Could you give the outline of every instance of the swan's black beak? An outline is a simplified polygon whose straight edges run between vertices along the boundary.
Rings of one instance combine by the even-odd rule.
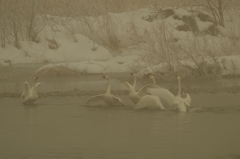
[[[107,78],[107,76],[105,75],[101,76],[104,78]]]

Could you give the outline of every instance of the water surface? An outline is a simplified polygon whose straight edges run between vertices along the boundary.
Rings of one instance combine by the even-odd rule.
[[[240,131],[239,123],[240,119],[240,99],[237,98],[240,94],[233,94],[222,93],[218,94],[200,94],[191,96],[194,101],[193,106],[200,109],[202,111],[187,113],[177,113],[173,111],[156,111],[142,110],[138,111],[130,109],[131,103],[127,96],[120,96],[129,106],[126,108],[90,108],[82,106],[89,97],[87,96],[80,97],[48,98],[40,98],[33,106],[25,106],[21,104],[21,99],[7,98],[1,99],[0,114],[0,158],[67,158],[103,158],[110,159],[115,158],[134,159],[156,158],[199,159],[207,159],[234,154],[240,154],[240,141],[239,137]],[[222,99],[227,95],[227,100]]]
[[[93,159],[97,158],[110,159],[157,159],[161,158],[166,159],[211,159],[220,158],[225,156],[240,155],[240,141],[239,137],[240,133],[240,93],[220,93],[207,93],[191,94],[192,100],[193,111],[188,113],[177,113],[172,110],[158,111],[141,110],[137,111],[132,109],[132,104],[127,95],[120,96],[129,107],[123,108],[89,108],[83,106],[91,96],[71,97],[51,97],[41,98],[36,101],[34,105],[28,106],[22,105],[22,99],[16,98],[0,98],[0,158],[13,159],[19,158],[40,159],[44,158],[48,159],[63,159],[76,158]],[[76,88],[80,90],[105,90],[108,82],[99,75],[83,75],[76,77],[39,77],[39,82],[43,83],[39,88],[39,92],[52,91],[71,91]],[[0,80],[0,92],[14,92],[21,93],[25,80],[30,82],[34,72],[39,66],[25,65],[16,67],[0,67],[1,77],[7,77]],[[209,87],[240,86],[240,79],[221,79],[223,80],[197,83],[183,83],[183,87]],[[123,90],[128,89],[116,77],[112,75],[112,90]],[[167,88],[172,87],[177,87],[177,83],[160,83]],[[139,88],[142,83],[138,83]]]

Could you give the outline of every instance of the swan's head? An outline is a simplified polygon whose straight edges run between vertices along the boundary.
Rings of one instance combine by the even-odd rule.
[[[103,78],[109,79],[108,75],[103,75]]]
[[[129,73],[133,76],[136,76],[136,74],[134,73]]]
[[[35,80],[33,81],[35,81],[39,78],[37,77],[32,78]]]
[[[154,76],[153,75],[149,75],[147,76],[151,79],[154,79]]]
[[[181,77],[177,75],[176,76],[177,80],[181,80]]]

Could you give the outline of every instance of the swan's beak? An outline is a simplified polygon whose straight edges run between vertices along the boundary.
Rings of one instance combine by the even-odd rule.
[[[104,76],[102,77],[107,79],[109,77],[106,75],[102,75]]]

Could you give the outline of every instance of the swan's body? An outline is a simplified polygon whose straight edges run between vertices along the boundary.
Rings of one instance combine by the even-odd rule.
[[[178,111],[182,112],[186,112],[188,111],[191,104],[191,97],[186,92],[186,98],[182,98],[181,95],[181,79],[178,75],[177,77],[178,83],[178,94],[175,96],[168,90],[160,87],[155,89],[154,88],[150,88],[147,90],[150,94],[158,96],[161,99],[165,101],[168,105],[172,106],[176,106]]]
[[[37,90],[36,90],[40,84],[41,83],[36,83],[36,80],[39,78],[37,77],[35,78],[34,79],[34,83],[32,87],[30,89],[29,83],[27,82],[24,83],[24,87],[23,92],[21,96],[21,98],[24,98],[23,104],[31,104],[38,99],[38,97]]]
[[[134,109],[140,109],[144,108],[153,109],[159,109],[163,110],[165,109],[161,102],[159,97],[158,96],[150,95],[146,95],[142,97],[140,101],[136,104],[134,105]]]
[[[144,108],[153,109],[165,109],[162,104],[159,98],[159,97],[151,95],[146,95],[146,89],[149,88],[156,88],[155,85],[151,85],[151,84],[143,86],[143,87],[138,91],[135,90],[136,84],[136,75],[133,73],[130,74],[133,76],[134,76],[134,80],[133,85],[132,85],[127,82],[126,83],[129,87],[130,92],[129,93],[129,97],[135,105],[134,104],[134,109],[140,109]]]
[[[96,102],[100,100],[102,100],[109,106],[114,106],[118,105],[122,106],[126,106],[122,100],[120,98],[113,95],[112,95],[110,91],[111,87],[111,83],[108,76],[106,75],[102,76],[108,80],[108,86],[106,92],[104,94],[100,94],[95,96],[93,96],[87,101],[85,105],[88,106],[95,103]]]
[[[157,88],[156,86],[156,82],[155,85],[149,84],[144,86],[140,89],[137,92],[136,89],[136,74],[132,73],[131,74],[133,77],[134,75],[134,80],[133,85],[132,85],[127,82],[124,82],[128,85],[129,89],[129,97],[132,101],[135,105],[136,104],[140,101],[142,97],[146,95],[147,91],[147,88]]]

